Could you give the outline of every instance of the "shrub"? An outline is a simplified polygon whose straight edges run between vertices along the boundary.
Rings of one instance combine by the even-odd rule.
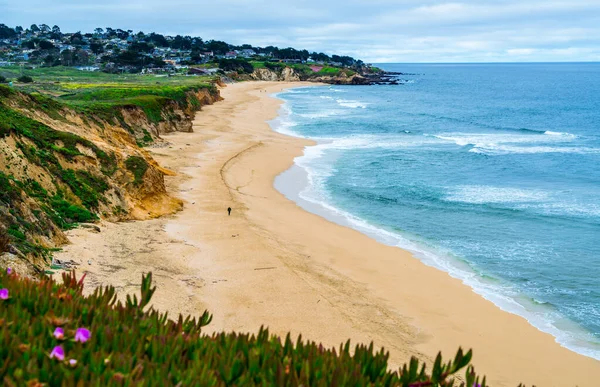
[[[10,239],[6,231],[2,228],[0,228],[0,254],[4,252],[5,252],[9,251]]]
[[[143,177],[148,169],[148,165],[146,161],[142,157],[136,156],[130,156],[125,162],[126,168],[133,173],[134,177],[134,185],[138,186],[143,183]]]
[[[56,194],[49,202],[49,206],[45,208],[46,212],[56,225],[63,229],[71,229],[75,227],[77,223],[85,223],[99,219],[96,215],[84,208],[66,201],[62,196]]]
[[[33,82],[33,78],[29,76],[24,75],[17,78],[17,81],[23,83],[31,83]]]
[[[251,73],[255,70],[252,64],[246,60],[242,59],[220,59],[219,62],[219,68],[224,71],[235,71],[241,74],[247,73]]]
[[[265,62],[264,64],[266,68],[273,70],[279,70],[285,67],[286,67],[285,64],[277,62]]]
[[[101,386],[120,385],[200,385],[204,386],[245,385],[333,386],[338,385],[371,386],[454,386],[453,375],[466,367],[466,386],[485,386],[485,379],[481,382],[469,365],[472,353],[459,350],[453,361],[444,364],[439,354],[430,373],[414,358],[397,372],[388,370],[388,354],[383,350],[375,352],[372,346],[357,345],[351,350],[349,341],[335,350],[299,338],[294,342],[288,334],[285,339],[269,334],[268,330],[261,328],[257,335],[230,333],[219,333],[209,336],[202,334],[202,328],[210,323],[212,316],[206,311],[198,318],[179,316],[178,320],[169,320],[167,315],[147,307],[156,288],[152,286],[152,274],[142,276],[141,297],[127,295],[125,302],[118,301],[114,287],[98,287],[90,296],[83,296],[83,277],[78,281],[74,273],[64,273],[62,284],[46,277],[38,281],[22,278],[2,270],[0,276],[0,368],[4,385],[96,385]]]
[[[1,75],[0,76],[0,83],[7,83],[7,78]]]

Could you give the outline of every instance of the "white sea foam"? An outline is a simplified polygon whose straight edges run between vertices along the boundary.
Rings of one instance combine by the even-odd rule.
[[[577,138],[577,136],[573,134],[565,132],[546,131],[544,133],[545,135],[558,136],[562,136],[572,138]]]
[[[479,185],[463,185],[449,188],[444,198],[447,201],[475,204],[504,204],[516,209],[532,211],[545,215],[583,217],[587,218],[594,217],[600,217],[600,204],[589,202],[580,202],[573,198],[571,194],[567,193],[536,189],[528,189],[513,187],[502,187]]]
[[[516,154],[553,153],[594,154],[600,153],[600,148],[569,146],[577,136],[569,133],[556,132],[546,131],[545,135],[529,134],[495,133],[453,133],[434,135],[433,137],[446,141],[452,142],[460,146],[473,146],[468,152],[491,155]]]
[[[600,217],[600,205],[596,203],[582,203],[571,200],[564,200],[562,201],[556,201],[533,204],[523,204],[516,206],[519,208],[535,211],[546,215],[559,216],[567,216],[587,218],[593,218]]]
[[[304,118],[312,119],[325,118],[333,116],[340,114],[340,111],[337,109],[329,109],[327,110],[321,110],[317,112],[313,113],[298,113],[297,116]]]
[[[336,101],[340,106],[352,108],[360,108],[365,109],[368,105],[368,103],[358,101],[354,100],[337,99]]]
[[[270,121],[270,125],[277,131],[284,134],[296,137],[304,137],[292,129],[298,124],[292,118],[293,113],[288,103],[284,102],[280,108],[278,117]]]
[[[582,147],[563,147],[541,146],[512,146],[489,144],[480,144],[469,150],[469,152],[482,154],[493,155],[518,154],[554,153],[588,154],[600,154],[600,148]]]
[[[451,141],[460,146],[472,145],[479,148],[496,146],[500,144],[521,144],[544,143],[555,143],[570,142],[575,137],[567,136],[545,136],[534,134],[493,133],[448,133],[446,134],[434,135],[434,137],[447,141]]]
[[[541,202],[550,198],[550,193],[542,190],[532,190],[509,187],[500,187],[477,185],[464,185],[451,188],[444,200],[459,202],[476,204],[495,203],[514,203]]]

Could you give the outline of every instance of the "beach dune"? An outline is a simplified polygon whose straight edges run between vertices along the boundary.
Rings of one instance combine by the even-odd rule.
[[[276,117],[281,102],[268,95],[301,83],[249,82],[229,85],[221,90],[224,101],[205,107],[196,116],[193,133],[175,133],[164,137],[172,146],[152,149],[153,155],[162,166],[179,174],[166,178],[169,190],[185,201],[185,210],[171,217],[142,222],[103,224],[101,233],[95,234],[83,229],[71,231],[72,243],[56,256],[81,262],[82,268],[90,272],[86,281],[88,291],[99,284],[112,284],[123,294],[137,290],[142,272],[153,271],[158,285],[153,306],[171,313],[199,314],[207,308],[215,317],[205,332],[226,330],[257,332],[261,325],[268,326],[271,332],[284,335],[289,332],[331,347],[351,339],[354,344],[371,342],[390,351],[391,366],[397,367],[414,355],[431,362],[439,350],[447,358],[453,357],[458,347],[474,350],[474,364],[478,373],[486,374],[493,386],[516,386],[520,382],[542,386],[595,386],[600,378],[600,362],[577,354],[558,345],[552,336],[534,329],[524,318],[504,312],[446,273],[428,266],[401,249],[384,245],[354,230],[340,226],[303,210],[272,187],[274,178],[289,167],[311,141],[286,136],[272,131],[266,121]]]

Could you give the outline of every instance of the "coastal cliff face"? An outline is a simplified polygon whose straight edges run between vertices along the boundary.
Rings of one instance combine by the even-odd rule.
[[[202,89],[188,92],[184,101],[168,101],[152,110],[126,105],[98,113],[83,113],[44,96],[24,94],[0,85],[0,240],[8,238],[8,243],[0,243],[0,267],[11,265],[23,273],[35,274],[46,268],[51,250],[67,242],[64,230],[102,218],[112,221],[152,218],[177,211],[182,205],[181,201],[168,195],[165,188],[164,175],[172,173],[160,167],[141,146],[160,140],[160,134],[176,131],[191,131],[193,114],[204,105],[220,100],[219,91]]]
[[[335,75],[322,75],[301,73],[290,67],[277,68],[279,69],[260,68],[256,69],[249,75],[238,75],[236,79],[245,80],[274,81],[283,81],[287,82],[304,81],[333,84],[354,85],[362,85],[371,84],[372,81],[368,78],[357,73],[349,75],[343,72]]]

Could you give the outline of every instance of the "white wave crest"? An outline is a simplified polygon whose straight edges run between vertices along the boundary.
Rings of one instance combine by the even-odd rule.
[[[296,114],[299,116],[305,118],[312,119],[325,118],[333,116],[339,113],[339,110],[333,109],[329,109],[331,110],[324,110],[314,113],[302,113]]]
[[[490,144],[486,145],[479,145],[469,150],[469,152],[490,155],[521,154],[552,153],[590,154],[600,154],[600,148],[580,147],[562,147],[540,146],[532,146],[528,147],[522,146],[505,146]]]
[[[354,100],[337,99],[336,101],[340,106],[352,108],[360,108],[365,109],[368,105],[368,103],[366,103]]]
[[[572,138],[576,138],[577,136],[573,134],[565,132],[546,131],[544,133],[545,135],[556,136],[562,136]]]
[[[500,187],[476,185],[465,185],[453,187],[445,198],[445,200],[449,201],[478,204],[493,203],[513,203],[536,202],[547,200],[551,196],[548,192],[541,190],[531,190],[509,187]]]
[[[494,146],[498,144],[513,144],[546,143],[569,142],[575,137],[565,136],[543,136],[535,134],[523,134],[501,133],[462,133],[451,133],[435,135],[433,136],[446,141],[450,141],[460,146],[472,145],[475,147],[479,147]]]

